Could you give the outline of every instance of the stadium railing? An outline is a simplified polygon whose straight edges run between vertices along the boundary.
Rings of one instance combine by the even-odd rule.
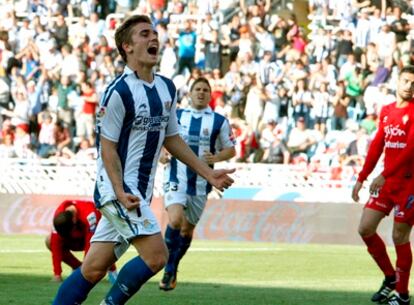
[[[38,194],[91,196],[93,192],[96,173],[96,166],[94,161],[80,163],[68,161],[64,163],[43,159],[2,159],[0,163],[0,192],[8,194]],[[237,188],[295,189],[299,191],[303,189],[343,189],[348,193],[354,182],[356,169],[349,167],[344,167],[340,178],[333,179],[332,174],[329,168],[312,170],[303,166],[270,164],[246,163],[221,163],[217,167],[237,168],[233,175],[235,182],[233,186]],[[162,182],[162,165],[160,165],[156,174],[154,197],[163,195]]]

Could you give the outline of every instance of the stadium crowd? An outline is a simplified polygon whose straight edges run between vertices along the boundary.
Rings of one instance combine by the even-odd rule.
[[[0,5],[0,77],[1,136],[0,157],[88,160],[96,158],[94,146],[94,126],[98,103],[106,86],[123,68],[123,62],[116,49],[113,36],[116,27],[127,13],[149,14],[158,32],[161,44],[160,57],[157,72],[173,79],[178,91],[181,107],[189,104],[188,92],[193,80],[202,75],[210,81],[213,90],[210,104],[213,109],[229,118],[237,144],[237,154],[234,160],[240,162],[291,163],[308,163],[317,166],[337,166],[343,164],[361,164],[377,124],[377,116],[382,106],[394,100],[396,78],[401,67],[414,61],[414,8],[413,1],[345,0],[309,0],[308,24],[299,25],[292,11],[276,12],[277,3],[269,0],[147,0],[135,1],[121,0],[101,1],[79,0],[9,0]]]

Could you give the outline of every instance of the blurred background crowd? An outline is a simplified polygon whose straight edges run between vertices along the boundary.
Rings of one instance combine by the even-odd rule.
[[[116,49],[113,36],[117,25],[129,14],[149,14],[159,34],[161,49],[157,73],[172,78],[177,88],[180,107],[188,105],[188,91],[194,78],[205,76],[213,86],[210,107],[229,118],[237,144],[237,155],[234,161],[293,164],[303,163],[308,166],[339,168],[343,165],[361,165],[377,126],[377,118],[382,106],[395,100],[396,78],[401,67],[414,62],[414,1],[378,0],[312,0],[305,2],[305,17],[300,22],[292,3],[267,0],[29,0],[12,1],[3,0],[0,6],[0,85],[1,133],[0,157],[35,158],[54,158],[58,160],[91,160],[96,157],[94,133],[95,114],[99,100],[106,86],[117,74],[122,73],[124,64]]]

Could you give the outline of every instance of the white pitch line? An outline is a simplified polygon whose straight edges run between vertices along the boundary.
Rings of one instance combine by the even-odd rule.
[[[251,248],[198,248],[194,247],[196,248],[190,248],[189,251],[192,252],[278,252],[282,250],[278,248],[263,247]],[[0,249],[0,254],[13,253],[48,253],[49,251],[45,249],[46,250],[24,249]],[[127,252],[135,252],[135,250],[130,248]]]

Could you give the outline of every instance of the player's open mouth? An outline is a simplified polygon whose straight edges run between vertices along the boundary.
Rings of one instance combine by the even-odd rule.
[[[148,48],[147,51],[150,55],[157,55],[158,49],[156,46],[152,46]]]

